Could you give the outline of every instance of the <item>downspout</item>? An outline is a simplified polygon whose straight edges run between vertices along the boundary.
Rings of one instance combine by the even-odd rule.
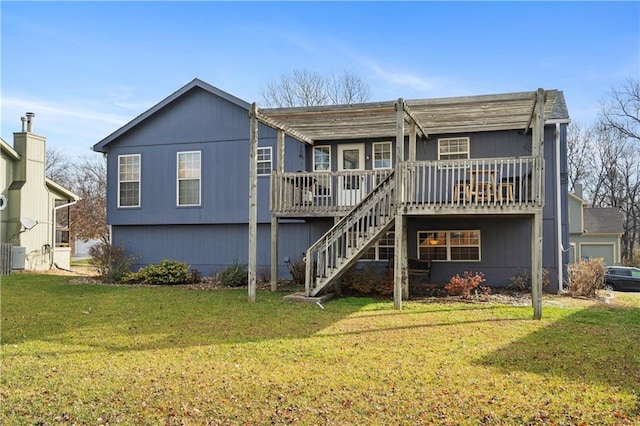
[[[56,211],[61,208],[68,207],[77,203],[78,199],[73,201],[53,208],[53,216],[52,225],[53,229],[52,234],[51,257],[50,265],[50,269],[52,269],[54,265],[55,258],[56,236],[56,224],[57,226],[56,217]]]
[[[557,263],[558,267],[558,293],[561,293],[563,289],[563,258],[562,223],[561,193],[562,185],[561,181],[560,158],[560,123],[556,123],[555,128],[555,132],[556,142],[555,147],[556,169],[556,212],[557,218],[556,222],[557,226],[557,237],[558,239],[556,248],[558,255]]]

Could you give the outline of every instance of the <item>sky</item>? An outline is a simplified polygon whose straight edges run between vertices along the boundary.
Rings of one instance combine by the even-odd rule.
[[[346,71],[356,74],[371,86],[371,101],[379,101],[533,91],[539,88],[564,90],[571,120],[589,124],[596,121],[598,109],[613,87],[620,87],[628,78],[640,79],[640,2],[285,2],[80,2],[0,2],[1,98],[0,136],[11,145],[12,133],[22,130],[20,118],[28,111],[35,113],[33,132],[47,137],[47,145],[73,157],[90,156],[92,146],[196,77],[248,102],[263,103],[260,92],[268,83],[299,68],[326,74]]]

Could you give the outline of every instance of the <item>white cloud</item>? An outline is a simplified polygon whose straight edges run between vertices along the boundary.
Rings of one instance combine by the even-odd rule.
[[[8,141],[12,140],[11,133],[20,131],[22,126],[20,118],[27,112],[35,112],[33,128],[34,133],[47,137],[48,146],[60,147],[70,155],[88,152],[89,147],[93,145],[132,119],[136,114],[120,114],[106,107],[97,107],[91,104],[91,100],[79,101],[54,101],[25,97],[9,97],[2,98],[2,120],[0,124],[0,131],[4,139]]]
[[[455,96],[460,94],[460,88],[452,84],[452,80],[447,77],[429,77],[421,74],[408,72],[404,70],[398,69],[385,68],[369,58],[359,60],[362,64],[372,72],[371,78],[381,82],[373,85],[388,96],[398,97],[399,95],[408,98],[425,98],[447,96]]]
[[[72,103],[45,101],[34,98],[15,98],[9,97],[2,100],[3,104],[2,106],[3,110],[8,112],[17,111],[22,114],[26,111],[31,111],[45,115],[51,121],[62,121],[70,124],[76,122],[80,119],[100,122],[113,125],[120,125],[128,120],[124,117],[113,113],[88,109],[86,105],[82,105],[78,103]],[[3,111],[3,122],[7,115]]]

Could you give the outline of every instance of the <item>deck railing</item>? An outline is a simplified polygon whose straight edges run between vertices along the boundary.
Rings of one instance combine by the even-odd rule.
[[[356,170],[333,172],[288,172],[280,173],[274,170],[271,175],[271,210],[275,213],[288,213],[327,214],[332,215],[337,212],[348,212],[374,190],[393,170],[389,169],[382,170]]]
[[[403,181],[399,202],[409,208],[419,206],[456,206],[460,207],[489,206],[504,206],[541,205],[542,201],[541,169],[542,160],[535,157],[516,157],[512,158],[494,158],[436,161],[423,161],[403,162],[400,166],[400,177]]]
[[[395,215],[394,197],[395,191],[394,174],[390,174],[354,208],[309,248],[306,253],[306,264],[305,295],[314,296],[321,292],[361,256],[364,250],[392,226]]]
[[[406,207],[414,210],[445,207],[458,208],[484,206],[542,206],[542,159],[534,157],[510,157],[436,161],[406,161],[399,165],[397,178],[402,180],[402,190],[397,198]],[[308,216],[345,214],[366,197],[381,182],[390,174],[392,170],[356,170],[335,172],[271,172],[271,209],[274,214]]]

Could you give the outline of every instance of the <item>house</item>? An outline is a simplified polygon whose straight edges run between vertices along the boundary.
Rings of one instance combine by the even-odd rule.
[[[128,254],[135,256],[134,269],[166,259],[183,261],[206,276],[216,273],[235,262],[246,263],[248,250],[249,194],[249,103],[195,78],[189,83],[96,144],[92,149],[107,154],[107,221],[110,226],[112,244],[124,246]],[[260,193],[259,234],[260,267],[269,269],[270,262],[270,231],[269,186],[277,131],[261,125],[260,173],[257,180]],[[288,277],[286,260],[299,260],[306,250],[325,230],[302,219],[290,219],[280,227],[281,234],[279,276]],[[305,170],[305,145],[287,137],[288,151],[285,161],[287,170]]]
[[[604,264],[609,266],[621,264],[621,239],[623,232],[623,214],[618,208],[590,208],[586,206],[586,202],[582,197],[582,186],[578,184],[574,193],[569,193],[568,201],[569,221],[569,235],[570,249],[569,263],[575,263],[583,259],[598,258],[603,259]]]
[[[22,131],[14,133],[13,147],[0,138],[0,243],[11,246],[13,269],[22,269],[38,271],[57,267],[66,269],[70,268],[69,225],[69,206],[78,201],[78,196],[45,176],[46,162],[46,138],[33,133],[34,113],[28,113],[22,119]]]
[[[195,79],[95,145],[94,150],[108,155],[108,217],[114,244],[123,244],[129,254],[139,256],[138,266],[168,258],[184,261],[207,274],[238,261],[250,264],[250,293],[257,274],[270,269],[272,281],[287,274],[287,262],[305,257],[307,270],[306,296],[319,295],[338,282],[341,274],[357,261],[391,261],[396,277],[396,305],[408,294],[407,263],[412,257],[430,262],[432,280],[445,284],[452,275],[468,270],[484,272],[489,285],[507,284],[512,276],[528,271],[538,290],[543,267],[549,271],[549,291],[558,291],[567,257],[560,247],[568,246],[566,171],[566,129],[569,119],[562,91],[553,90],[478,96],[300,108],[261,109],[199,80]]]

